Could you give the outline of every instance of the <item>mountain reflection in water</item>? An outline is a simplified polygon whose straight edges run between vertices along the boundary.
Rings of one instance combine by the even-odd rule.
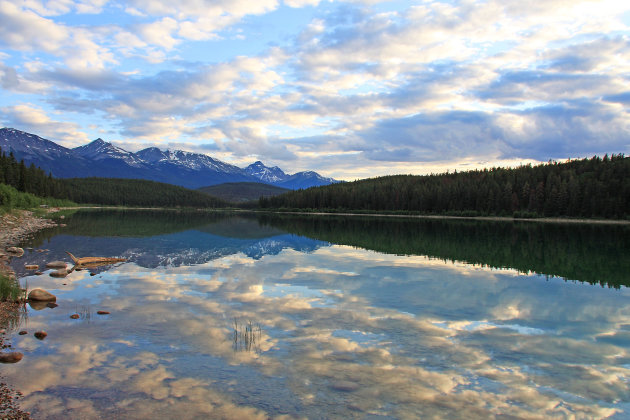
[[[31,287],[43,287],[58,296],[57,308],[30,312],[20,326],[30,334],[12,337],[13,347],[25,353],[22,363],[3,366],[3,376],[24,393],[23,406],[38,418],[410,418],[440,417],[445,418],[534,417],[625,418],[630,410],[630,293],[627,284],[628,250],[627,227],[585,227],[531,224],[239,215],[213,215],[190,213],[81,212],[67,218],[67,226],[34,239],[30,246],[49,249],[45,254],[30,249],[14,266],[37,259],[61,259],[66,249],[78,255],[131,256],[130,262],[112,266],[92,277],[87,271],[73,272],[66,279],[29,275],[21,280]],[[44,328],[49,336],[41,342],[31,334]],[[591,285],[586,282],[609,284],[619,289]],[[568,283],[554,275],[585,282]],[[82,314],[78,321],[68,318],[73,312]],[[248,334],[247,325],[253,326],[254,340]],[[103,308],[111,315],[96,315]]]

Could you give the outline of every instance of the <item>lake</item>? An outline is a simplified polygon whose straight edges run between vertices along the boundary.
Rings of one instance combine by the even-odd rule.
[[[11,336],[12,347],[25,354],[20,364],[2,366],[1,375],[24,394],[21,407],[37,418],[179,418],[345,418],[378,419],[445,418],[628,418],[630,411],[630,226],[622,225],[562,224],[389,218],[155,211],[93,211],[79,211],[62,221],[68,225],[43,231],[25,245],[26,255],[11,262],[25,287],[45,289],[57,295],[57,308],[26,308]],[[44,264],[54,260],[70,261],[65,250],[79,256],[121,256],[128,262],[72,272],[64,279],[24,270],[24,263]],[[40,341],[32,334],[44,329],[49,335]]]

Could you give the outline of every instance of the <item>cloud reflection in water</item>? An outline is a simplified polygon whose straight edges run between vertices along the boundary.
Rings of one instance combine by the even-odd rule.
[[[29,277],[30,288],[44,284],[59,297],[59,308],[29,313],[29,329],[44,327],[50,335],[41,343],[30,336],[15,339],[16,347],[27,350],[23,363],[7,368],[7,375],[25,395],[23,406],[39,418],[69,416],[73,417],[176,418],[206,417],[223,418],[310,417],[346,418],[382,415],[398,418],[438,417],[485,418],[502,415],[521,417],[605,417],[627,409],[630,398],[627,335],[630,316],[629,289],[613,290],[505,270],[492,270],[433,260],[424,257],[387,255],[343,246],[333,246],[306,253],[288,249],[255,260],[241,253],[220,258],[201,265],[153,269],[125,263],[93,278],[83,271],[70,274],[66,286],[54,286],[47,277]],[[259,351],[234,351],[232,337],[234,320],[260,324]],[[92,316],[90,322],[71,322],[67,316],[79,305],[112,311],[107,317]]]

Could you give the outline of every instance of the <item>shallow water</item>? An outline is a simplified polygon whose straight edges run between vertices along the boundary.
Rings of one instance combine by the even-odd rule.
[[[630,410],[630,290],[627,286],[629,233],[626,227],[565,227],[484,223],[461,223],[321,218],[232,216],[177,213],[91,212],[67,218],[68,227],[49,231],[30,241],[33,249],[12,263],[30,289],[41,287],[57,295],[57,308],[30,309],[12,338],[13,347],[26,354],[19,364],[2,366],[2,375],[24,393],[22,407],[38,418],[397,418],[440,417],[447,418],[530,417],[625,418]],[[65,249],[79,256],[124,256],[130,261],[92,270],[74,271],[64,279],[32,275],[21,268],[26,263],[65,259]],[[32,334],[44,329],[49,335],[40,342]],[[612,248],[590,244],[603,238]],[[585,277],[562,279],[563,273]],[[28,330],[29,335],[17,336],[18,329]],[[472,234],[479,243],[465,243]],[[535,256],[542,246],[543,260]]]

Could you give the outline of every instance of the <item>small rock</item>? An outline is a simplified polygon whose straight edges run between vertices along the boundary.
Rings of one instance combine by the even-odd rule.
[[[357,383],[349,381],[341,380],[340,381],[336,381],[331,384],[330,387],[331,388],[338,391],[345,392],[351,392],[355,391],[359,389],[359,385]]]
[[[52,302],[47,302],[45,307],[52,308],[50,309],[55,308],[58,306],[56,303]]]
[[[38,331],[34,333],[34,335],[37,339],[42,340],[47,336],[47,333],[44,331]]]
[[[7,252],[14,255],[15,256],[21,256],[24,254],[24,250],[22,248],[16,247],[10,247],[6,249]]]
[[[96,276],[97,274],[98,273],[92,272],[90,272],[90,276]]]
[[[100,310],[96,312],[98,313],[96,314],[102,315],[106,315],[111,313],[108,311]]]
[[[61,224],[58,226],[62,227],[66,227],[68,225],[64,224]]]
[[[30,300],[37,301],[56,301],[56,296],[42,289],[33,289],[28,295],[28,299]]]
[[[80,315],[78,314],[73,314],[69,317],[72,319],[79,319],[80,317]]]
[[[49,268],[66,269],[67,267],[67,266],[66,262],[60,261],[53,261],[46,264],[46,267]]]
[[[19,352],[12,352],[10,353],[1,353],[0,356],[0,363],[16,363],[23,359],[23,354]]]
[[[21,335],[25,335],[29,333],[25,330],[22,330],[17,334]]]
[[[43,274],[41,271],[36,271],[34,274],[39,276]]]
[[[36,270],[40,267],[38,265],[34,264],[25,264],[24,268],[27,270]]]
[[[59,270],[51,271],[49,275],[52,277],[61,278],[65,278],[68,274],[67,270],[65,269],[61,269]]]

